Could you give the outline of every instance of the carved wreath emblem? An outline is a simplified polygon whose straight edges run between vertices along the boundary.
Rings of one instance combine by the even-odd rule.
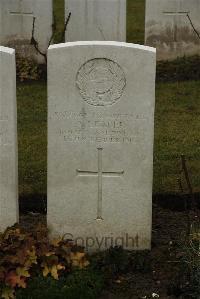
[[[115,62],[111,60],[104,58],[96,58],[89,61],[82,65],[77,74],[76,84],[82,97],[88,104],[96,106],[103,106],[110,105],[114,104],[117,100],[119,100],[123,93],[124,89],[126,85],[126,80],[125,75],[121,67]]]

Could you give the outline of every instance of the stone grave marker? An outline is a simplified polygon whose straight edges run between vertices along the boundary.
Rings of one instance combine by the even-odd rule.
[[[102,250],[115,245],[122,245],[127,249],[133,250],[150,248],[151,240],[152,179],[153,165],[154,110],[155,90],[155,49],[138,45],[116,42],[100,42],[74,42],[51,46],[48,51],[48,225],[53,236],[66,234],[66,238],[75,240],[77,244],[84,245],[89,251]]]
[[[18,221],[18,200],[17,157],[17,119],[16,96],[16,80],[15,57],[15,51],[12,49],[0,46],[0,231],[3,231],[5,228],[14,224]]]
[[[126,0],[65,0],[65,14],[66,20],[70,12],[71,16],[66,32],[65,41],[89,41],[93,40],[106,41],[126,41]]]
[[[52,0],[0,0],[0,44],[6,46],[14,47],[16,49],[16,53],[23,57],[28,57],[33,59],[40,63],[44,63],[44,58],[35,50],[34,46],[30,44],[32,35],[33,27],[34,29],[34,39],[38,42],[39,48],[43,53],[47,50],[52,33],[53,13],[53,9]]]
[[[174,59],[185,55],[187,56],[196,54],[200,54],[200,17],[199,19],[200,11],[200,0],[146,0],[146,10],[145,33],[145,41],[146,45],[156,47],[157,49],[157,59],[160,60]],[[199,38],[197,33],[197,32],[199,33]]]

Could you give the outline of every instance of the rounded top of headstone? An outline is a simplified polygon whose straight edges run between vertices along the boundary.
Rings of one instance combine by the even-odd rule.
[[[15,52],[15,50],[14,49],[2,46],[0,46],[0,52],[3,52],[9,54],[14,54]]]
[[[48,50],[52,50],[57,49],[66,48],[78,46],[109,46],[122,47],[136,49],[154,53],[156,53],[156,48],[151,47],[137,44],[121,42],[111,41],[78,41],[76,42],[69,42],[52,45],[48,48]]]

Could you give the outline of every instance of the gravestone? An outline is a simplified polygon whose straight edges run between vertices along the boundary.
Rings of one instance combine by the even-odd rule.
[[[18,196],[17,163],[17,124],[16,93],[16,80],[15,57],[15,50],[0,46],[0,231],[3,231],[5,228],[14,224],[18,221]]]
[[[200,0],[146,0],[145,42],[147,46],[152,46],[157,48],[157,59],[160,60],[174,59],[185,55],[188,56],[196,54],[200,54],[200,39],[195,31],[196,29],[200,33]]]
[[[65,14],[66,20],[70,12],[71,16],[66,32],[65,41],[90,41],[94,40],[105,41],[103,40],[112,41],[126,41],[126,0],[65,0]]]
[[[52,0],[0,0],[0,44],[6,46],[13,47],[16,49],[16,53],[23,57],[28,57],[33,59],[40,63],[44,63],[44,58],[35,50],[34,46],[30,44],[32,35],[33,27],[34,29],[34,37],[38,44],[39,48],[43,53],[47,50],[52,33],[52,25],[53,21],[52,14]]]
[[[48,195],[48,225],[53,236],[66,234],[66,238],[72,239],[79,245],[83,245],[89,250],[102,250],[112,245],[122,245],[127,249],[141,249],[150,248],[151,238],[152,179],[153,155],[154,115],[155,81],[155,49],[138,45],[115,42],[75,42],[51,46],[48,51]]]

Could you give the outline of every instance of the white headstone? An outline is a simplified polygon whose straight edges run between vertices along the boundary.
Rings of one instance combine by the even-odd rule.
[[[185,55],[187,56],[189,55],[200,54],[200,40],[194,30],[193,25],[200,35],[200,0],[146,0],[145,41],[146,45],[152,46],[157,48],[157,59],[160,60],[174,59]]]
[[[38,44],[39,48],[43,53],[47,50],[52,33],[53,13],[52,0],[0,0],[0,44],[6,46],[14,47],[17,53],[23,57],[28,57],[33,58],[40,63],[44,62],[44,58],[38,53],[32,45],[30,45],[32,35],[33,25],[33,21],[35,17],[35,29],[34,36]]]
[[[66,238],[71,236],[74,240],[83,241],[80,245],[85,245],[88,250],[104,249],[112,245],[111,238],[114,246],[123,242],[125,249],[141,249],[150,248],[151,240],[152,179],[153,156],[154,116],[155,82],[155,49],[138,45],[115,42],[75,42],[51,46],[48,52],[48,155],[48,224],[53,236],[66,234]]]
[[[18,221],[18,190],[17,167],[17,126],[16,93],[16,80],[15,57],[15,50],[0,46],[0,231],[3,231],[5,228],[14,224]]]
[[[89,41],[93,40],[108,41],[126,41],[126,0],[65,0],[65,14],[66,20],[70,12],[71,13],[71,17],[67,28],[65,41],[83,41],[87,40]]]

